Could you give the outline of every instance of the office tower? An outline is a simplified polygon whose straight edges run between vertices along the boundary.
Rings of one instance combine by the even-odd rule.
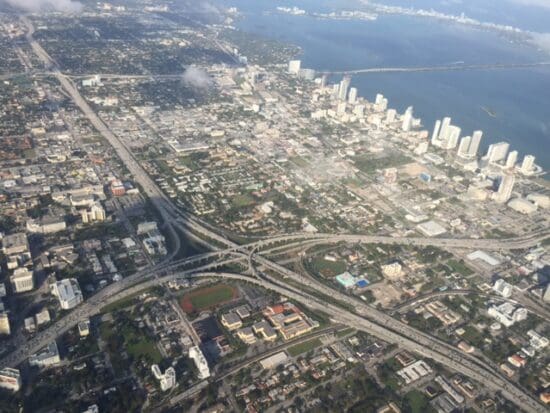
[[[499,186],[494,198],[496,202],[501,203],[506,203],[510,199],[514,185],[515,179],[513,173],[507,173],[502,176]]]
[[[348,92],[349,87],[351,82],[351,78],[348,76],[344,76],[339,85],[338,99],[342,100],[346,100],[346,99]]]
[[[358,93],[357,88],[353,87],[351,87],[349,93],[348,100],[350,104],[355,104],[357,100],[357,95]]]
[[[477,155],[479,148],[483,132],[479,130],[478,130],[473,133],[470,145],[468,149],[468,156],[470,157],[474,157]]]
[[[518,156],[518,152],[516,151],[511,151],[508,155],[507,159],[506,160],[506,168],[514,168],[517,162]]]
[[[436,146],[440,146],[438,144],[441,127],[441,121],[439,120],[437,120],[435,124],[433,132],[431,141],[432,145]]]
[[[403,116],[402,129],[404,131],[410,131],[412,126],[413,120],[413,107],[411,106],[407,108],[407,109]]]
[[[465,136],[467,137],[463,137],[460,141],[460,144],[458,148],[457,155],[462,158],[465,158],[469,156],[469,148],[471,144],[472,138],[471,136]]]
[[[505,160],[507,156],[509,148],[509,144],[505,142],[499,142],[489,146],[488,151],[486,157],[489,163],[496,163]]]
[[[301,66],[301,61],[299,60],[291,60],[289,63],[288,68],[288,72],[291,74],[298,74],[300,70]]]
[[[521,170],[522,173],[527,175],[532,173],[534,169],[535,163],[535,157],[532,155],[526,155],[522,161]]]
[[[392,123],[395,121],[397,113],[395,109],[389,109],[387,112],[386,118],[386,122],[388,123]]]

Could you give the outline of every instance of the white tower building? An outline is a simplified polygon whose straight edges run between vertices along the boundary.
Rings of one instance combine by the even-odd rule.
[[[506,203],[511,197],[515,181],[514,175],[511,173],[505,173],[502,177],[498,190],[494,198],[496,202],[501,203]]]
[[[353,87],[351,87],[349,92],[348,101],[351,104],[355,104],[357,100],[358,91],[357,88]]]
[[[505,163],[506,168],[514,168],[517,162],[518,156],[518,152],[516,151],[511,151],[508,155],[506,161],[506,165]]]
[[[462,158],[466,158],[469,157],[469,148],[471,144],[472,137],[470,136],[465,136],[467,137],[463,137],[460,141],[460,144],[458,148],[457,155]]]
[[[532,155],[526,155],[522,161],[521,170],[522,173],[528,175],[532,173],[534,169],[535,165],[535,157]]]
[[[483,133],[482,131],[478,130],[474,131],[472,137],[470,145],[468,149],[468,156],[471,157],[475,157],[478,153],[481,140]]]
[[[351,82],[351,78],[348,76],[344,76],[339,85],[338,99],[342,100],[346,100],[348,92],[349,87]]]
[[[411,130],[413,122],[413,107],[409,106],[405,112],[403,116],[402,126],[402,130],[407,132]]]
[[[486,157],[489,163],[496,163],[505,160],[507,156],[509,149],[509,143],[505,142],[499,142],[489,146],[488,151]]]
[[[288,71],[291,74],[298,74],[301,68],[301,61],[299,60],[292,60],[289,62]]]

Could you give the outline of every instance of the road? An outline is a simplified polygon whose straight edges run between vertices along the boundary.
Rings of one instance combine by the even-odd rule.
[[[121,141],[114,135],[89,106],[70,79],[59,71],[56,64],[32,37],[33,29],[29,19],[25,19],[29,28],[28,39],[33,49],[48,68],[53,68],[54,74],[64,89],[93,125],[113,147],[118,155],[160,213],[179,249],[179,238],[175,229],[185,233],[190,232],[206,238],[205,243],[222,256],[254,250],[243,257],[285,276],[298,279],[298,275],[254,252],[258,249],[280,242],[307,240],[315,239],[323,243],[359,242],[416,245],[432,245],[449,248],[458,247],[468,248],[499,249],[521,248],[533,245],[546,238],[548,234],[538,234],[511,240],[470,240],[415,238],[396,238],[381,236],[318,234],[313,235],[299,234],[275,237],[242,247],[220,235],[211,227],[188,213],[178,210],[156,185]],[[313,296],[270,279],[254,278],[242,275],[209,272],[197,274],[197,271],[203,271],[242,260],[242,256],[238,255],[182,272],[183,276],[204,277],[218,277],[256,284],[298,301],[310,308],[330,313],[335,321],[367,332],[389,342],[396,343],[402,347],[431,358],[484,384],[491,389],[499,391],[506,397],[529,412],[544,411],[538,402],[478,360],[472,360],[453,347],[439,341],[361,303],[353,302],[358,314],[329,303],[324,302]],[[129,277],[102,290],[63,318],[0,361],[0,367],[16,365],[73,326],[80,320],[96,313],[108,303],[173,278],[174,267],[166,263],[164,267],[154,268],[151,272]],[[347,296],[341,297],[335,291],[308,281],[306,287],[337,297],[347,303],[351,298]]]

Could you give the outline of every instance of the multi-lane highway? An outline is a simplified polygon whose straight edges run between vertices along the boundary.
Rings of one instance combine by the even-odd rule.
[[[452,239],[375,236],[340,234],[293,234],[268,238],[243,246],[239,246],[199,219],[175,207],[143,169],[128,149],[94,112],[81,95],[71,79],[61,73],[56,64],[32,37],[32,25],[27,21],[29,29],[28,39],[34,51],[53,72],[63,88],[92,124],[113,147],[120,158],[158,210],[179,250],[179,239],[177,231],[201,237],[214,252],[173,263],[165,262],[158,266],[131,276],[100,291],[50,327],[27,342],[20,345],[0,361],[0,367],[17,365],[49,342],[75,325],[81,320],[99,312],[102,307],[150,286],[172,279],[175,271],[182,276],[219,277],[256,284],[296,300],[313,309],[329,312],[335,321],[357,328],[435,360],[482,383],[492,389],[500,391],[503,395],[529,412],[544,411],[539,403],[481,361],[463,353],[451,346],[412,328],[343,294],[337,292],[311,279],[306,279],[257,253],[266,247],[287,243],[310,243],[314,241],[331,244],[340,242],[398,244],[425,246],[429,245],[445,248],[467,248],[501,250],[529,247],[548,237],[548,232],[507,240]],[[328,295],[354,307],[355,313],[334,304],[329,304],[295,287],[291,287],[275,277],[267,276],[255,270],[255,265],[302,282],[304,288]],[[196,274],[244,260],[251,266],[255,277],[234,274],[209,272]]]

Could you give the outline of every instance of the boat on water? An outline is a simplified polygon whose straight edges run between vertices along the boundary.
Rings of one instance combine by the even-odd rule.
[[[497,117],[497,113],[492,109],[488,107],[484,106],[481,106],[481,109],[487,114],[491,117],[495,118]]]

